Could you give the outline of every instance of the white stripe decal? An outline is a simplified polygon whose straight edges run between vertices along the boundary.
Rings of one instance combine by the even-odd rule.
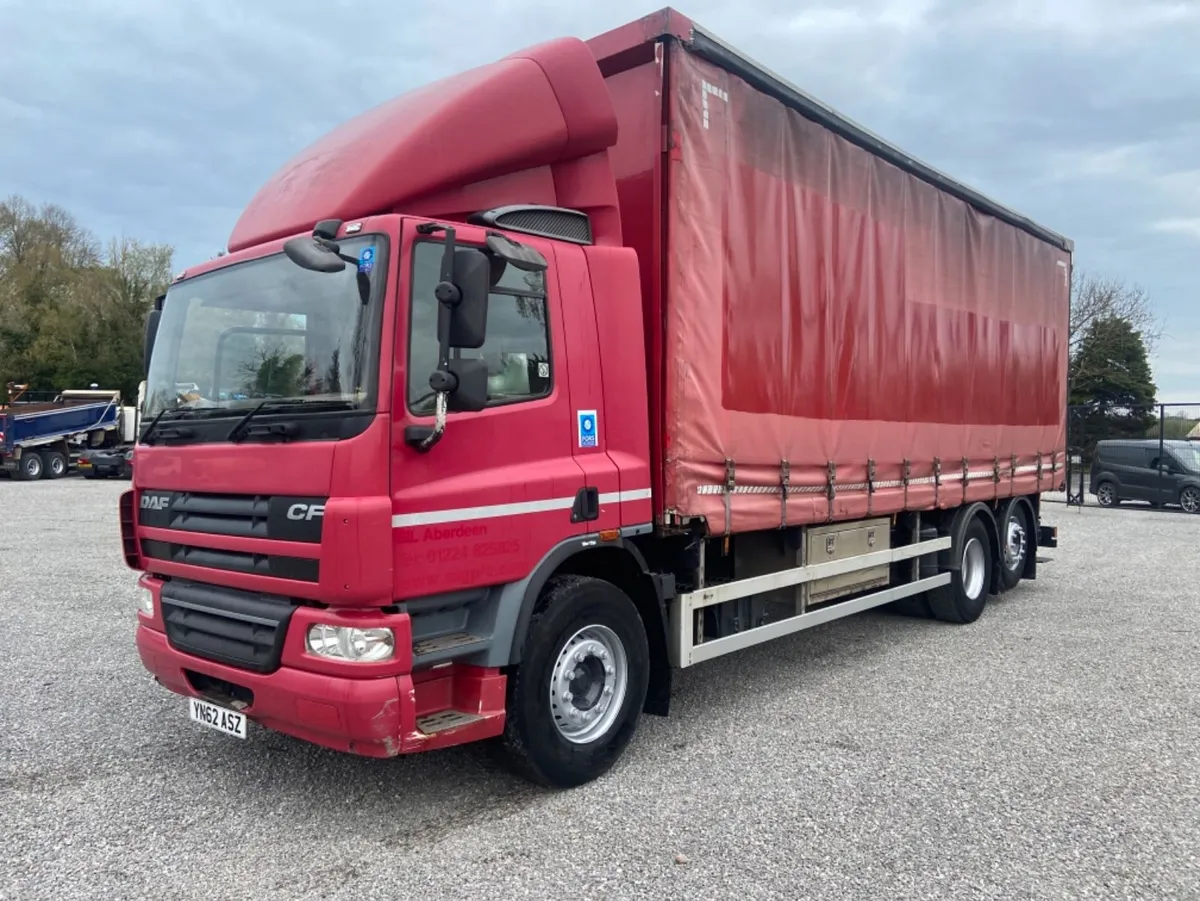
[[[647,488],[602,494],[598,497],[601,503],[621,503],[638,501],[651,499],[652,495],[651,489]]]
[[[559,510],[570,510],[576,499],[572,496],[566,497],[514,503],[393,515],[392,522],[393,528],[399,528],[428,525],[548,512]],[[651,490],[647,488],[620,492],[604,493],[599,496],[600,503],[606,504],[631,502],[651,499]]]

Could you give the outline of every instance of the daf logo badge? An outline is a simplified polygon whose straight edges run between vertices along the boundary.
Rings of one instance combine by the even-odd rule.
[[[171,496],[143,494],[140,500],[140,505],[141,509],[150,510],[164,510],[169,508]]]

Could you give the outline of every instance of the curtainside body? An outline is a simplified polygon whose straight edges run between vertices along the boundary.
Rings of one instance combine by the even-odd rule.
[[[716,531],[746,531],[1030,494],[1061,485],[1065,462],[1070,242],[922,165],[813,100],[682,18],[666,12],[593,40],[621,126],[613,155],[626,241],[639,251],[653,369],[650,383],[656,432],[656,511],[666,523],[699,516]]]
[[[339,750],[381,758],[493,738],[518,770],[546,785],[571,786],[605,773],[621,755],[643,713],[667,714],[673,671],[883,604],[955,624],[977,620],[989,596],[1037,576],[1036,546],[1056,543],[1040,520],[1039,491],[1062,484],[1068,241],[919,163],[761,69],[678,13],[666,10],[596,38],[555,40],[400,96],[336,129],[286,163],[246,206],[224,254],[176,279],[147,321],[148,380],[130,490],[120,504],[125,561],[143,576],[136,642],[144,665],[200,725],[246,740],[261,726]]]

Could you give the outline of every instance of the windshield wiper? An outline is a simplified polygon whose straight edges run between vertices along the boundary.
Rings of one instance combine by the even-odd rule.
[[[291,399],[268,399],[262,401],[247,411],[234,425],[226,435],[226,440],[237,443],[249,435],[248,425],[262,410],[293,409],[298,407],[324,409],[352,409],[356,404],[346,400],[308,400],[301,398]],[[281,437],[287,435],[287,423],[280,423],[279,433]]]
[[[153,434],[162,420],[166,412],[168,412],[168,408],[164,407],[151,421],[141,437],[141,443],[146,444],[153,444],[152,438]]]
[[[241,439],[243,430],[253,417],[267,405],[270,401],[264,400],[246,412],[234,425],[226,435],[226,440],[233,442],[237,442]]]
[[[184,418],[190,418],[196,414],[191,409],[164,408],[155,416],[142,434],[140,439],[141,443],[150,445],[155,443],[153,439],[160,424]],[[176,430],[169,436],[164,428],[161,433],[162,437],[189,437],[193,432],[189,429]],[[168,413],[173,415],[168,417]]]

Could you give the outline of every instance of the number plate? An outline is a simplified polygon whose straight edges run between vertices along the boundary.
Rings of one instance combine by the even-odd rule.
[[[189,715],[191,720],[214,730],[242,739],[247,739],[247,719],[245,715],[236,711],[194,698],[189,698]]]

